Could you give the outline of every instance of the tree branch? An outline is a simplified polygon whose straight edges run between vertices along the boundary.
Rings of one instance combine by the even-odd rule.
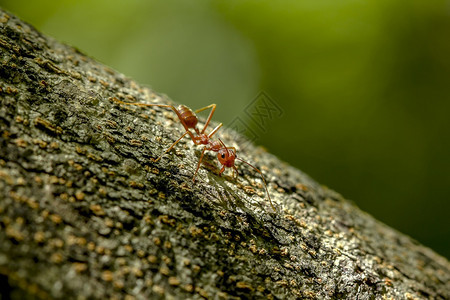
[[[2,296],[16,298],[59,298],[75,296],[89,298],[128,298],[227,299],[252,298],[284,299],[288,298],[353,299],[391,298],[398,299],[429,298],[450,299],[450,266],[447,260],[402,234],[377,221],[334,192],[318,184],[301,172],[253,145],[241,150],[238,145],[244,138],[223,127],[218,133],[227,146],[236,147],[240,156],[263,171],[272,200],[279,210],[274,214],[267,199],[259,174],[244,164],[238,165],[240,176],[236,181],[229,174],[220,178],[215,156],[207,155],[194,184],[191,180],[202,149],[185,138],[156,164],[151,161],[184,133],[183,128],[172,111],[161,107],[146,108],[126,106],[115,101],[173,104],[169,99],[100,64],[76,50],[45,36],[7,12],[0,10],[0,46],[1,52],[0,111],[0,281]]]

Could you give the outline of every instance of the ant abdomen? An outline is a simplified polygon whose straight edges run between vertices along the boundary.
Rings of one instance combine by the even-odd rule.
[[[184,105],[179,105],[177,109],[181,117],[185,124],[188,128],[195,128],[198,122],[198,119],[194,112],[191,109]]]

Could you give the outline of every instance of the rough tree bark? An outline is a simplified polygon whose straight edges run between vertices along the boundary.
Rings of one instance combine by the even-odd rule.
[[[0,279],[2,298],[123,298],[210,299],[267,298],[271,299],[318,298],[376,299],[450,298],[450,266],[447,260],[408,237],[379,222],[336,193],[318,184],[304,174],[253,145],[238,151],[240,156],[262,168],[278,211],[274,214],[265,196],[258,174],[244,165],[239,168],[241,175],[236,181],[229,175],[218,177],[215,157],[208,156],[195,184],[191,180],[201,150],[187,138],[156,164],[150,159],[159,155],[163,149],[181,135],[182,128],[173,112],[162,108],[147,109],[121,105],[115,100],[160,103],[173,103],[167,98],[157,94],[77,51],[37,32],[34,28],[0,9],[0,42],[1,64],[0,75]],[[230,130],[224,129],[218,132],[228,146],[235,145]]]

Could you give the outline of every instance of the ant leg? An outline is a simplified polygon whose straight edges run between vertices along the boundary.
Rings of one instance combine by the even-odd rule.
[[[214,131],[212,131],[208,134],[208,138],[210,138],[224,125],[221,123],[212,130]]]
[[[234,147],[226,147],[227,149],[232,150],[233,150],[236,157],[237,157],[236,152],[236,148]]]
[[[161,159],[163,155],[171,150],[184,136],[187,136],[185,135],[191,132],[187,131],[177,140],[166,150],[156,159],[151,158],[153,162],[157,162]]]
[[[236,174],[235,179],[237,179],[239,175],[239,173],[236,167],[237,166],[233,166],[233,176],[236,171],[237,176]]]
[[[271,200],[271,199],[270,195],[268,191],[267,184],[261,171],[249,163],[241,159],[236,157],[239,161],[243,162],[251,167],[260,174],[262,179],[265,186],[266,192],[271,206],[274,211],[277,212],[277,211]]]
[[[179,119],[179,120],[185,129],[189,134],[191,138],[194,142],[195,143],[194,139],[194,135],[189,131],[189,129],[185,123],[185,122],[179,111],[172,105],[158,104],[151,104],[134,102],[130,103],[121,101],[116,98],[114,101],[120,104],[127,105],[132,105],[142,107],[149,107],[153,106],[162,107],[166,107],[172,109],[176,114]]]
[[[222,174],[225,170],[225,166],[222,166],[222,167],[219,173],[219,176],[222,176]]]
[[[228,150],[233,150],[234,151],[234,155],[237,159],[236,148],[234,147],[224,147]],[[236,170],[237,172],[237,169]]]
[[[204,153],[206,149],[206,147],[204,147],[202,151],[201,156],[198,163],[197,167],[192,180],[194,181],[192,182],[195,182],[195,178],[200,167],[204,154]]]
[[[130,105],[144,107],[156,106],[159,107],[167,107],[176,110],[174,106],[170,105],[160,104],[150,104],[146,103],[132,102],[125,102],[120,100],[116,98],[116,99],[112,100],[120,104],[126,105]]]
[[[236,152],[236,148],[234,147],[229,147],[225,146],[225,145],[221,139],[219,138],[220,143],[222,144],[223,148],[220,149],[234,150],[234,156],[237,158]],[[223,124],[218,124],[221,125]],[[209,135],[208,137],[210,137]]]
[[[216,104],[212,104],[205,107],[199,109],[194,112],[197,113],[198,113],[205,110],[209,108],[211,108],[211,111],[208,117],[203,129],[202,128],[201,134],[203,134],[208,126],[214,113],[216,108]]]

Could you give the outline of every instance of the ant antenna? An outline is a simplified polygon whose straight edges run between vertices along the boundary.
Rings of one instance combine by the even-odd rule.
[[[223,141],[219,138],[218,139],[222,145],[223,147],[224,148],[228,150],[230,148],[226,147],[226,146]],[[236,156],[236,153],[235,154]]]
[[[237,157],[236,158],[236,159],[242,162],[243,162],[251,167],[260,174],[265,186],[265,188],[270,204],[272,208],[275,212],[277,211],[271,200],[271,199],[270,195],[268,191],[267,184],[261,171],[257,168],[244,160]]]

